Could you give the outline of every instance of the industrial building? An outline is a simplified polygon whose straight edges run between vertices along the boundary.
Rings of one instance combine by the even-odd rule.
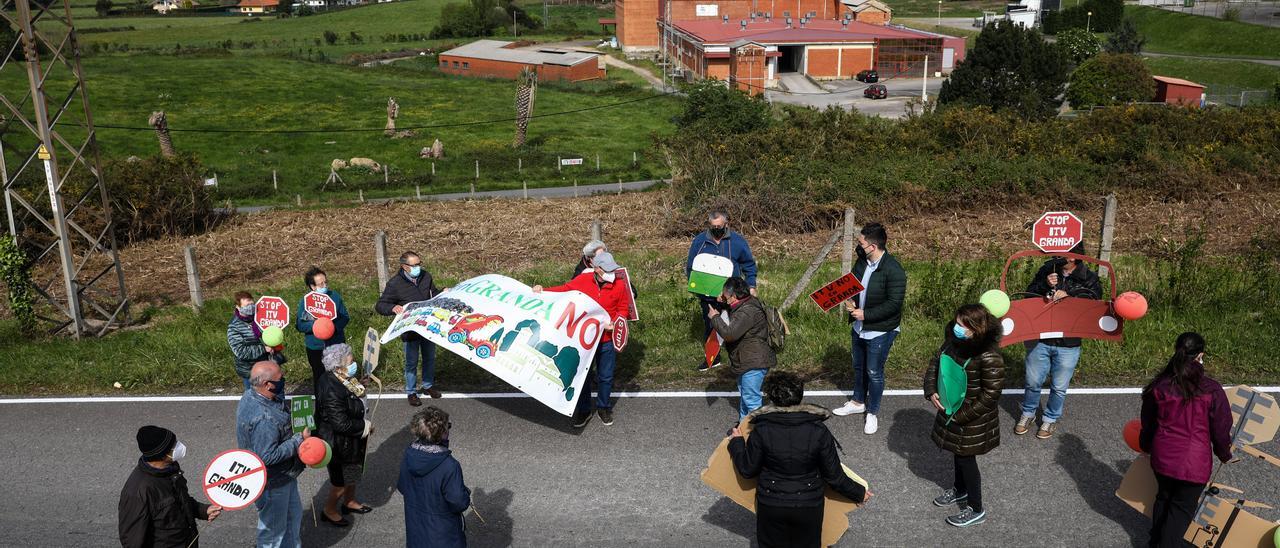
[[[604,78],[606,73],[604,60],[596,53],[568,49],[543,47],[493,40],[478,40],[439,54],[439,67],[442,72],[456,75],[493,78],[516,79],[525,68],[536,71],[540,80],[580,81]]]

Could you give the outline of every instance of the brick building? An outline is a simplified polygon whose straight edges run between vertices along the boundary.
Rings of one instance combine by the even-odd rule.
[[[1153,76],[1156,86],[1156,94],[1154,101],[1159,102],[1197,107],[1202,106],[1205,90],[1205,86],[1182,79],[1163,76]]]
[[[581,81],[603,78],[605,74],[604,60],[596,53],[568,49],[531,46],[522,46],[518,43],[493,40],[479,40],[444,52],[439,55],[440,70],[449,74],[480,77],[516,79],[523,68],[529,68],[537,72],[540,81],[550,80]]]

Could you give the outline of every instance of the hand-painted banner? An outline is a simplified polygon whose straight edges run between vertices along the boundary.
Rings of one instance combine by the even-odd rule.
[[[495,273],[469,279],[429,300],[407,304],[382,335],[381,342],[386,343],[406,332],[412,331],[479,366],[562,414],[572,415],[596,350],[610,321],[609,315],[591,298],[577,291],[532,293],[531,288],[516,280]]]

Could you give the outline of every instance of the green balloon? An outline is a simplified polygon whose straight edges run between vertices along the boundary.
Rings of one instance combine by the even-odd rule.
[[[331,460],[332,456],[332,450],[330,445],[327,441],[322,439],[321,441],[324,443],[325,451],[325,455],[321,461],[309,467],[315,469],[322,469],[327,467]]]
[[[1274,534],[1274,543],[1276,548],[1280,548],[1280,527],[1276,527]]]
[[[272,347],[278,346],[283,343],[284,334],[280,327],[270,326],[262,331],[261,339],[264,345]]]
[[[998,289],[991,289],[982,294],[979,301],[994,316],[998,318],[1004,316],[1008,311],[1010,307],[1010,300],[1007,294]]]

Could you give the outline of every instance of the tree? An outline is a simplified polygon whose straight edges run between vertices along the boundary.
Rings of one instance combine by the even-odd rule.
[[[1117,30],[1109,37],[1105,45],[1105,50],[1110,53],[1119,53],[1136,55],[1141,53],[1142,48],[1145,43],[1145,38],[1139,33],[1135,24],[1131,18],[1125,18],[1121,23]]]
[[[1067,92],[1067,97],[1073,108],[1079,109],[1094,106],[1107,106],[1126,103],[1151,101],[1155,95],[1155,85],[1150,71],[1138,55],[1102,53],[1086,61],[1073,72]]]
[[[94,7],[96,12],[99,17],[107,17],[113,7],[113,2],[110,0],[97,0]]]
[[[476,37],[493,35],[498,29],[509,29],[514,19],[521,27],[532,29],[539,28],[539,23],[518,6],[509,0],[470,0],[469,4],[455,3],[447,4],[442,8],[440,23],[430,31],[431,39]]]
[[[674,122],[678,128],[686,130],[691,128],[697,133],[746,133],[763,129],[769,126],[771,119],[768,103],[757,97],[753,97],[740,90],[729,88],[723,81],[711,79],[697,81],[686,89],[687,97],[684,103],[684,110],[674,118]]]
[[[324,42],[331,46],[335,45],[338,39],[338,35],[334,32],[330,30],[325,30],[323,33]]]
[[[1068,29],[1056,34],[1056,43],[1074,64],[1078,65],[1097,54],[1102,48],[1102,41],[1094,34],[1083,29]]]
[[[940,104],[986,105],[996,111],[1009,110],[1029,118],[1046,118],[1054,115],[1061,102],[1060,97],[1068,77],[1069,61],[1060,48],[1046,42],[1037,30],[1023,28],[1008,21],[1000,21],[986,26],[976,39],[974,46],[943,84],[939,96]]]
[[[1047,10],[1042,13],[1042,27],[1045,34],[1054,35],[1064,30],[1072,28],[1088,29],[1095,32],[1110,32],[1115,30],[1120,24],[1124,15],[1124,9],[1123,0],[1084,0],[1071,7],[1058,11]]]
[[[277,16],[283,18],[288,17],[292,15],[294,0],[279,0],[279,3],[277,7]]]

